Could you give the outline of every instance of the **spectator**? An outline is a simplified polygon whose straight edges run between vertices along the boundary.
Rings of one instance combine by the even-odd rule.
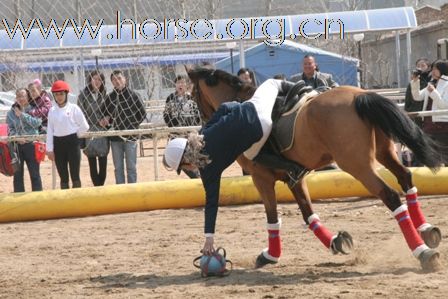
[[[253,86],[256,86],[256,81],[255,76],[253,71],[248,68],[239,68],[241,69],[237,72],[237,76],[241,79],[240,80]]]
[[[175,86],[176,90],[167,97],[164,110],[163,115],[164,120],[168,127],[198,126],[201,125],[201,119],[199,110],[196,104],[188,92],[187,83],[187,77],[182,75],[178,75],[175,80]]]
[[[299,80],[303,80],[309,86],[313,87],[314,90],[318,88],[323,87],[333,88],[339,86],[332,78],[332,75],[330,74],[319,72],[318,66],[315,61],[315,58],[311,55],[306,55],[303,59],[303,72],[291,76],[290,81],[294,82],[298,82]]]
[[[196,103],[188,92],[187,77],[182,75],[178,75],[175,80],[176,91],[167,97],[163,116],[164,120],[168,127],[198,126],[202,124],[199,110]],[[199,178],[199,170],[184,170],[184,173],[191,178]],[[179,134],[171,134],[170,137],[179,136]]]
[[[100,126],[100,121],[105,117],[100,108],[104,104],[106,97],[105,78],[103,74],[97,70],[95,70],[88,75],[87,80],[88,84],[78,97],[78,104],[86,118],[87,121],[90,127],[90,131],[104,131],[105,129]],[[107,156],[109,152],[109,141],[107,137],[98,137],[94,139],[86,141],[86,146],[84,152],[88,158],[91,179],[94,186],[100,186],[104,185],[107,173]]]
[[[38,130],[42,122],[42,120],[38,117],[32,116],[29,112],[34,108],[30,105],[31,97],[30,92],[25,88],[21,88],[16,91],[16,102],[12,105],[11,109],[7,114],[7,122],[9,129],[9,136],[34,135],[39,134]],[[25,192],[24,181],[24,162],[26,162],[31,181],[32,191],[42,191],[42,183],[40,174],[39,163],[36,159],[34,144],[30,141],[22,140],[15,143],[13,147],[16,149],[20,163],[19,170],[14,175],[13,184],[14,188],[14,192]]]
[[[29,114],[32,116],[41,118],[42,122],[40,129],[40,133],[45,134],[48,120],[48,113],[52,106],[51,99],[50,95],[46,91],[42,89],[42,85],[40,79],[36,79],[27,86],[31,95],[32,100],[30,102],[31,109],[29,110]]]
[[[422,110],[434,111],[448,109],[448,62],[445,60],[437,60],[432,65],[431,75],[433,79],[425,88],[419,90],[420,84],[419,80],[415,77],[411,82],[411,86],[413,98],[418,101],[423,101],[423,105]],[[447,148],[448,144],[448,115],[435,115],[431,117],[425,117],[423,124],[423,130],[439,143]],[[447,165],[448,161],[444,161],[445,165]]]
[[[415,78],[419,83],[419,90],[426,88],[428,84],[431,80],[431,65],[430,61],[426,58],[422,57],[416,61],[416,68],[413,72],[411,79],[412,82]],[[405,105],[404,109],[408,112],[413,112],[422,111],[423,105],[423,101],[419,101],[414,99],[411,88],[411,84],[410,82],[406,90],[405,101]],[[423,120],[421,117],[413,118],[414,122],[422,129]]]
[[[89,126],[80,108],[75,104],[68,102],[68,95],[70,88],[66,82],[59,80],[54,82],[51,89],[56,103],[50,110],[48,117],[47,138],[47,155],[50,160],[55,162],[60,179],[60,185],[61,189],[69,189],[69,172],[72,182],[72,188],[81,188],[80,171],[80,163],[81,157],[78,136],[88,130]]]
[[[101,109],[105,116],[99,123],[104,128],[111,125],[114,130],[133,130],[138,129],[140,124],[144,121],[146,114],[144,105],[139,95],[128,87],[126,78],[121,70],[114,70],[110,76],[114,89],[106,98],[105,102]],[[124,137],[118,136],[110,137],[111,142],[112,156],[115,169],[115,176],[116,184],[121,184],[126,183],[124,167],[126,161],[127,183],[137,183],[137,171],[136,167],[137,159],[137,140],[135,136],[128,136]]]

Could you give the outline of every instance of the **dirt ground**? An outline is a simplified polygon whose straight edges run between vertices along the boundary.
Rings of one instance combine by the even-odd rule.
[[[202,298],[206,297],[221,298],[446,298],[448,291],[448,240],[448,205],[447,196],[421,197],[423,209],[429,222],[440,227],[444,238],[438,250],[441,254],[441,271],[426,274],[421,271],[419,263],[410,253],[394,219],[379,200],[356,198],[316,201],[314,207],[324,223],[334,232],[344,229],[351,233],[355,242],[355,250],[348,256],[330,254],[304,225],[296,204],[283,204],[279,206],[282,222],[283,255],[279,263],[255,270],[253,266],[255,258],[267,244],[264,209],[260,204],[243,206],[221,207],[218,218],[215,245],[225,247],[229,259],[233,261],[234,269],[227,278],[201,278],[199,271],[191,265],[202,246],[203,209],[182,209],[21,223],[0,224],[0,298]],[[153,180],[152,156],[138,159],[138,178],[140,182]],[[45,189],[51,188],[51,166],[47,160],[41,167]],[[91,186],[86,162],[83,158],[82,174],[83,186]],[[12,178],[1,177],[2,192],[12,192]],[[111,157],[106,185],[114,184],[113,169]],[[161,179],[186,178],[162,170]],[[225,176],[240,175],[239,166],[232,166]]]

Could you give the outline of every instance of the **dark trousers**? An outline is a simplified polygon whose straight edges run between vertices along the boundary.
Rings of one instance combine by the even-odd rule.
[[[107,156],[103,157],[88,157],[89,166],[90,170],[90,176],[94,186],[103,186],[105,182],[107,171]]]
[[[14,192],[25,192],[24,181],[24,164],[26,163],[29,173],[31,181],[32,191],[42,191],[42,183],[40,173],[40,167],[35,158],[35,154],[34,145],[31,141],[30,143],[20,144],[17,145],[17,151],[18,157],[20,161],[20,166],[18,171],[14,175],[13,184],[14,188]]]
[[[56,166],[60,179],[61,189],[69,189],[69,171],[72,182],[74,188],[81,187],[80,176],[80,164],[81,156],[78,138],[76,134],[73,134],[65,136],[59,137],[54,136],[54,153]]]

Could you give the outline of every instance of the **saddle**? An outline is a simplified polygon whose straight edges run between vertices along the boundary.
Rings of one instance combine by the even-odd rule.
[[[311,86],[306,86],[305,82],[302,80],[294,84],[284,81],[285,85],[282,85],[282,89],[287,91],[286,96],[280,95],[277,97],[272,114],[273,126],[271,134],[268,141],[275,152],[279,154],[290,149],[293,145],[295,129],[295,125],[299,112],[304,104],[308,101],[314,98],[321,93],[327,91],[329,88],[313,90]]]
[[[281,83],[282,91],[278,96],[275,102],[272,113],[272,118],[274,125],[278,121],[283,114],[287,112],[292,110],[301,100],[304,95],[312,91],[312,87],[306,85],[304,81],[301,80],[296,83],[293,83],[288,81],[284,81]]]

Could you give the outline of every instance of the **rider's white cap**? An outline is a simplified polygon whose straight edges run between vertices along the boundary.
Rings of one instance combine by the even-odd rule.
[[[163,161],[164,166],[169,170],[176,170],[179,175],[181,169],[179,168],[187,143],[187,139],[185,138],[176,138],[169,141],[165,149]]]

